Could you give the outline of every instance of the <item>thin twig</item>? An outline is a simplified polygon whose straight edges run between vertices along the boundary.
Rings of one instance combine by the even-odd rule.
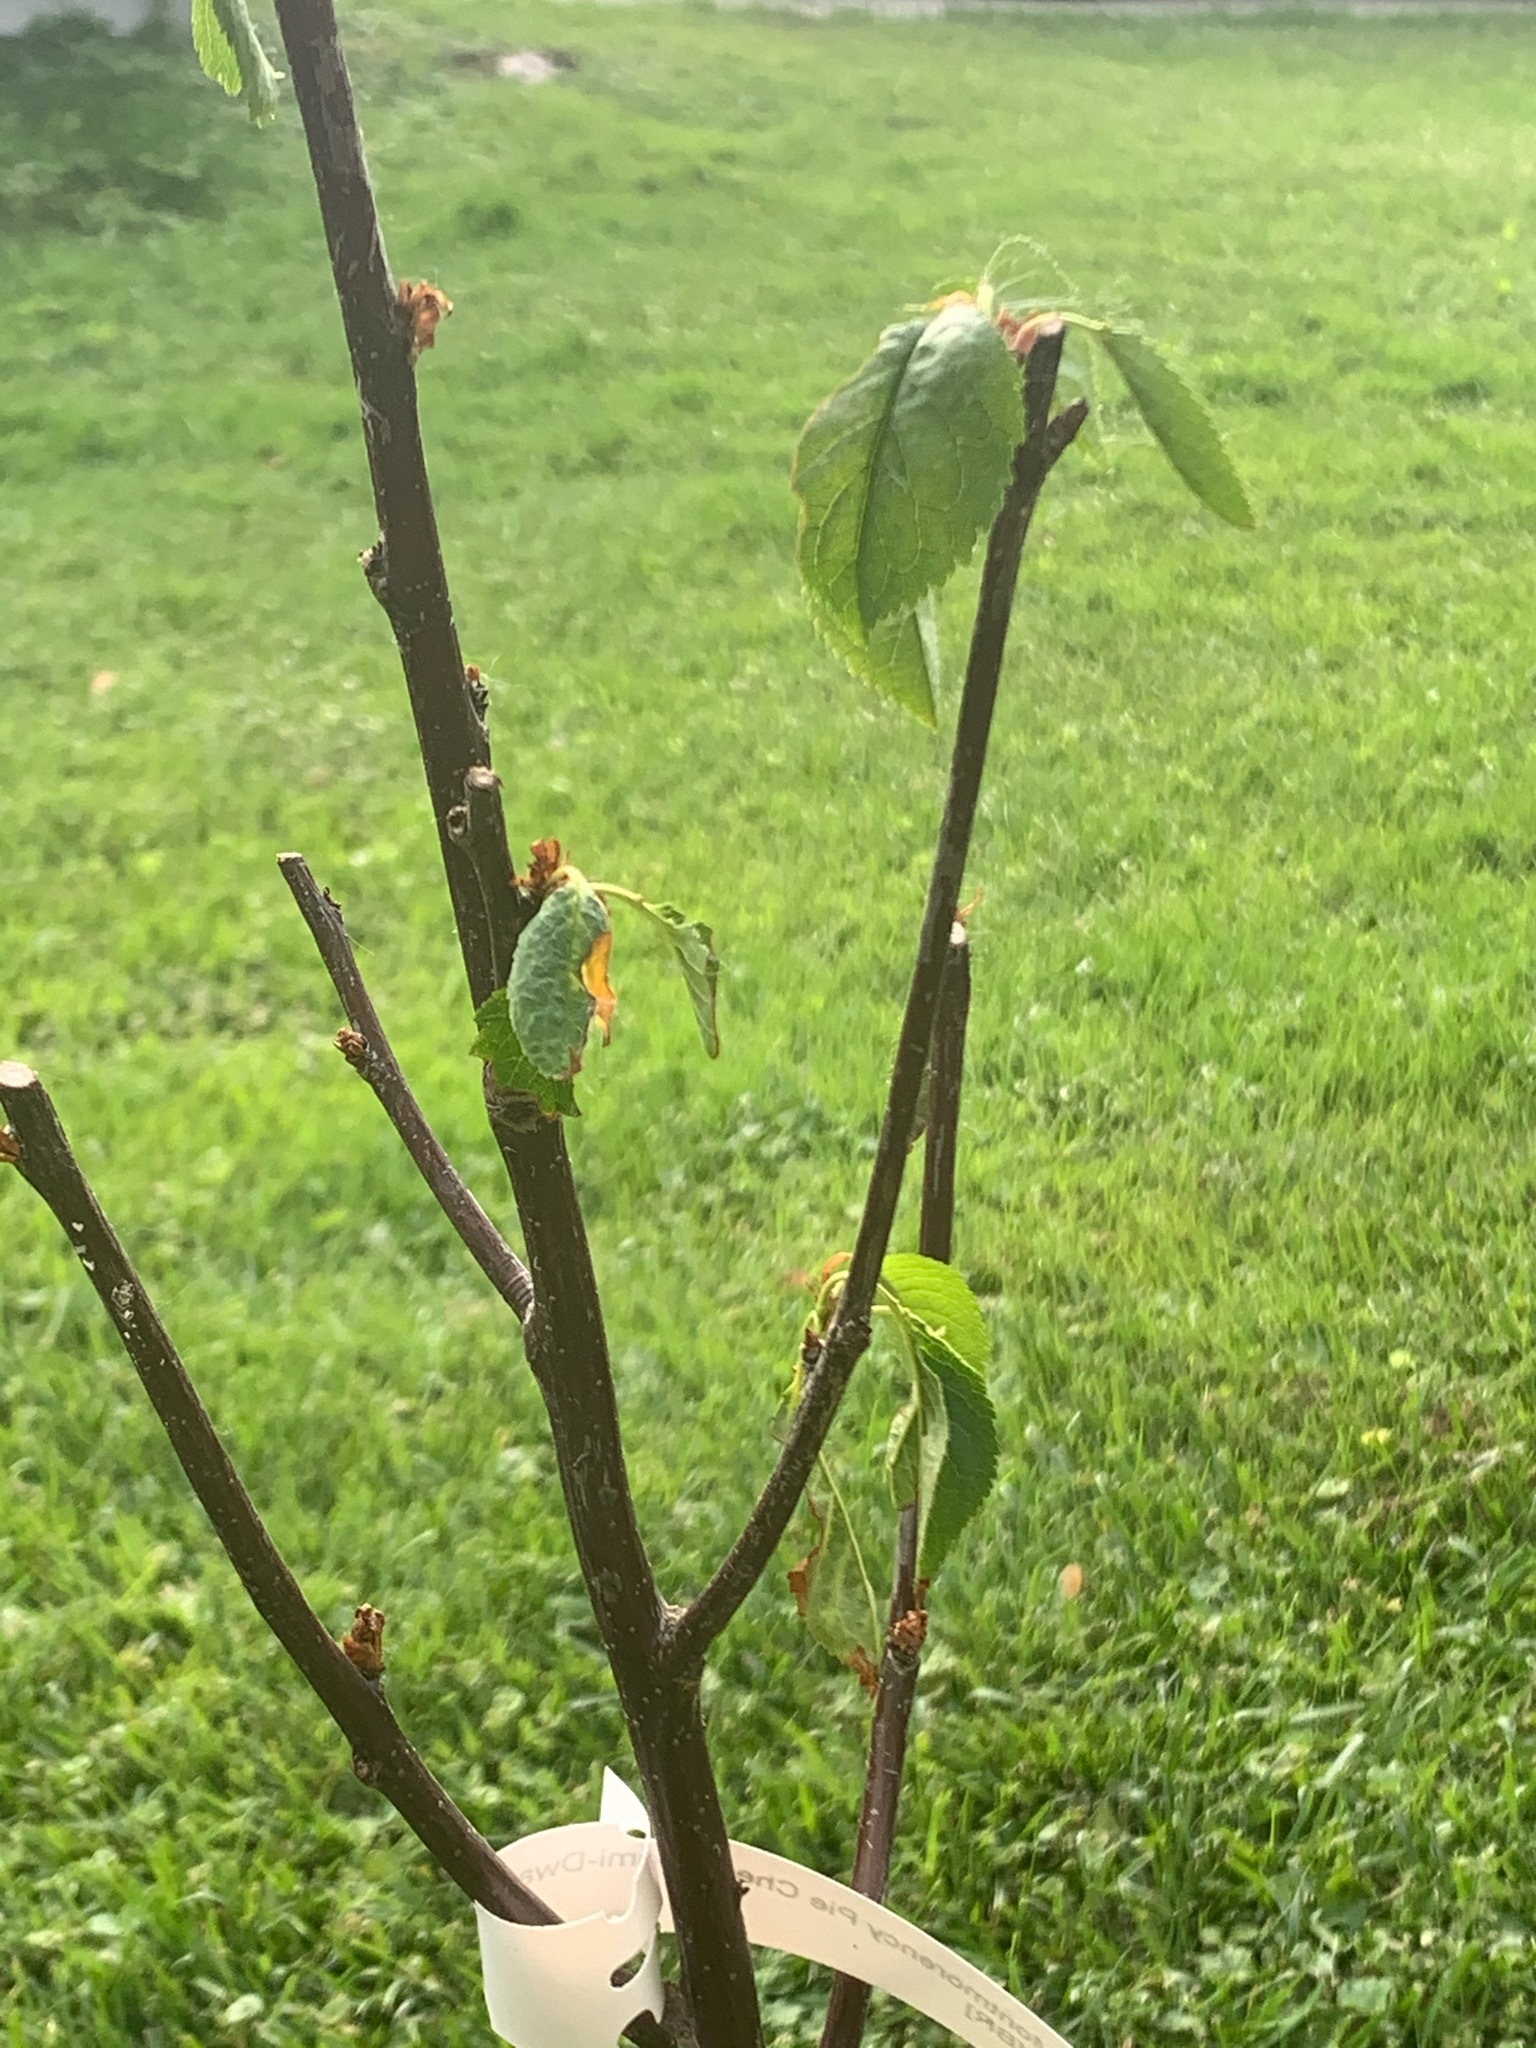
[[[768,1566],[815,1466],[855,1366],[869,1344],[871,1306],[897,1209],[972,834],[1020,560],[1035,505],[1050,471],[1082,426],[1088,407],[1079,400],[1053,420],[1049,417],[1064,335],[1060,327],[1042,330],[1026,360],[1026,438],[1016,452],[1012,479],[989,538],[952,758],[948,794],[934,860],[923,924],[889,1088],[886,1111],[847,1279],[819,1360],[807,1376],[804,1394],[773,1470],[739,1538],[707,1586],[667,1631],[666,1656],[675,1668],[696,1667]]]
[[[901,1510],[896,1543],[891,1608],[872,1721],[870,1746],[851,1884],[859,1894],[883,1903],[889,1885],[911,1717],[915,1703],[926,1620],[918,1574],[919,1513],[915,1503]],[[948,1263],[953,1250],[955,1170],[971,982],[969,944],[964,924],[953,925],[932,1049],[919,1244],[923,1255]],[[820,2048],[859,2048],[867,2022],[871,1987],[859,1979],[839,1974],[832,1985]]]
[[[501,1918],[525,1924],[551,1924],[557,1917],[511,1873],[451,1799],[401,1730],[383,1694],[349,1659],[318,1618],[269,1535],[140,1279],[76,1161],[53,1105],[35,1072],[17,1062],[0,1062],[0,1102],[9,1118],[17,1169],[53,1213],[111,1318],[190,1482],[255,1607],[348,1739],[358,1776],[389,1799],[443,1869],[467,1895]]]
[[[349,1022],[350,1031],[338,1035],[338,1044],[348,1062],[369,1084],[450,1223],[497,1291],[522,1322],[533,1303],[533,1283],[528,1271],[464,1182],[419,1107],[400,1068],[359,969],[339,904],[319,886],[302,855],[287,853],[277,862],[312,936]]]
[[[488,742],[475,691],[466,675],[451,605],[421,436],[411,331],[387,259],[331,0],[278,0],[277,13],[304,126],[358,394],[380,537],[364,559],[368,582],[385,611],[399,647],[473,1001],[477,1007],[495,986],[489,921],[471,861],[448,831],[448,815],[462,800],[467,769],[490,764]]]

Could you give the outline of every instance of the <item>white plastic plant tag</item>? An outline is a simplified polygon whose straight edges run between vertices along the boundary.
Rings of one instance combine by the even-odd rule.
[[[494,2032],[517,2048],[615,2048],[621,2031],[641,2010],[660,2016],[663,2000],[654,1937],[672,1926],[645,1809],[621,1780],[605,1772],[601,1822],[544,1831],[501,1851],[502,1860],[570,1923],[548,1930],[513,1927],[477,1909],[488,2007]],[[974,2048],[1069,2048],[1058,2033],[953,1951],[882,1906],[787,1859],[732,1841],[748,1939],[848,1973],[900,1999]],[[645,1966],[620,1990],[613,1988],[611,1974],[644,1950]]]
[[[737,1878],[744,1887],[743,1914],[749,1940],[839,1970],[892,1995],[974,2048],[1069,2048],[1065,2040],[1022,2003],[929,1934],[850,1889],[779,1856],[732,1841],[731,1846]],[[670,1914],[663,1908],[663,1929],[671,1931]]]
[[[662,2014],[663,1994],[656,1944],[663,1894],[645,1809],[622,1782],[606,1772],[600,1821],[551,1829],[527,1837],[500,1852],[502,1861],[563,1918],[561,1926],[527,1927],[510,1924],[476,1907],[487,2008],[494,2033],[517,2048],[613,2048],[625,2027],[641,2013]],[[645,1962],[625,1983],[613,1982],[643,1952]]]

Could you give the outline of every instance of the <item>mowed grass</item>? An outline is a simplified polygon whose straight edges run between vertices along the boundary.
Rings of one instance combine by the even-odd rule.
[[[999,1494],[940,1582],[892,1902],[984,1963],[1078,2044],[1524,2043],[1536,2036],[1533,1651],[1536,640],[1532,604],[1536,40],[1527,21],[876,21],[445,2],[347,19],[394,263],[458,301],[421,381],[465,652],[485,667],[516,838],[557,833],[583,867],[708,915],[725,951],[723,1057],[702,1061],[682,993],[640,934],[620,930],[616,1042],[591,1061],[573,1139],[606,1292],[640,1507],[669,1593],[684,1597],[727,1544],[766,1468],[807,1269],[847,1241],[877,1117],[943,780],[942,747],[845,679],[809,633],[795,588],[787,462],[798,423],[897,309],[1023,230],[1048,244],[1088,297],[1146,320],[1210,395],[1267,516],[1253,537],[1217,529],[1122,422],[1059,471],[1030,550],[974,867],[977,978],[958,1253],[991,1311],[1006,1452]],[[593,1812],[599,1767],[627,1756],[519,1345],[329,1039],[338,1017],[273,861],[298,846],[344,902],[395,1041],[442,1134],[504,1215],[396,659],[354,561],[374,533],[350,383],[293,107],[261,138],[179,59],[88,46],[89,76],[63,89],[47,51],[0,59],[0,200],[10,283],[1,414],[0,1052],[40,1067],[282,1544],[338,1629],[364,1597],[388,1609],[396,1705],[459,1799],[494,1838]],[[370,1794],[233,1581],[54,1225],[14,1176],[0,1186],[0,2037],[14,2045],[486,2041],[470,1911]],[[732,1829],[837,1874],[848,1865],[865,1721],[861,1695],[800,1633],[777,1569],[727,1637],[708,1696]],[[455,51],[559,45],[580,68],[535,92],[450,62]],[[815,2039],[816,1973],[763,1958],[772,2039]],[[856,1447],[891,1383],[871,1364],[850,1429]],[[937,2033],[886,2007],[872,2038],[934,2044]],[[964,643],[966,587],[944,609],[952,667]]]

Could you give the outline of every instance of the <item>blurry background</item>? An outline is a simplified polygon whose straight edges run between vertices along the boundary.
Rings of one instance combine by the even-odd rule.
[[[809,1270],[845,1241],[873,1136],[942,786],[942,747],[844,677],[807,628],[795,581],[787,465],[800,421],[892,318],[1023,230],[1047,245],[1089,302],[1145,320],[1213,400],[1266,517],[1251,537],[1205,519],[1103,390],[1103,437],[1058,472],[1030,549],[974,870],[976,982],[958,1248],[996,1331],[1004,1482],[940,1585],[893,1902],[1007,1980],[1077,2043],[1527,2042],[1536,2030],[1531,1944],[1533,1067],[1532,213],[1536,53],[1528,18],[1106,21],[989,15],[925,21],[426,0],[344,18],[394,264],[457,302],[421,377],[427,430],[466,654],[485,668],[516,839],[557,833],[582,867],[710,918],[725,956],[723,1058],[709,1066],[665,961],[621,929],[615,1044],[590,1060],[574,1143],[607,1295],[642,1511],[669,1589],[684,1595],[722,1551],[765,1471]],[[297,846],[343,901],[397,1048],[444,1137],[505,1215],[396,657],[355,562],[374,534],[351,385],[293,105],[261,136],[199,75],[179,25],[122,38],[64,19],[0,44],[0,227],[10,280],[0,403],[0,1051],[40,1068],[279,1537],[331,1622],[365,1597],[389,1610],[392,1691],[406,1725],[494,1838],[586,1814],[626,1742],[568,1544],[536,1399],[509,1328],[329,1040],[339,1019],[273,860]],[[0,2036],[14,2044],[484,2042],[471,1915],[374,1799],[237,1589],[54,1227],[14,1176],[0,1184]],[[777,1568],[731,1632],[710,1685],[713,1728],[734,1831],[837,1873],[849,1859],[865,1723],[862,1695],[801,1634]],[[764,1958],[774,2040],[813,2039],[811,1972]],[[847,1430],[854,1457],[892,1404],[890,1374],[871,1362]],[[497,74],[523,48],[572,60],[545,86]],[[942,619],[956,668],[972,584]],[[891,2008],[881,2043],[935,2039]]]

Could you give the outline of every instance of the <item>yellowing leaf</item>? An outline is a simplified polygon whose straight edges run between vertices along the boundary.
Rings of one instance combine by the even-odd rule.
[[[539,1074],[554,1080],[570,1079],[579,1069],[589,1027],[599,1002],[583,978],[599,942],[611,931],[607,909],[598,893],[577,869],[566,867],[563,880],[549,892],[518,941],[508,987],[510,1024],[526,1057]]]
[[[599,934],[580,971],[582,985],[594,1000],[596,1020],[602,1032],[605,1045],[611,1041],[611,1023],[619,1000],[607,976],[612,948],[612,929]]]

